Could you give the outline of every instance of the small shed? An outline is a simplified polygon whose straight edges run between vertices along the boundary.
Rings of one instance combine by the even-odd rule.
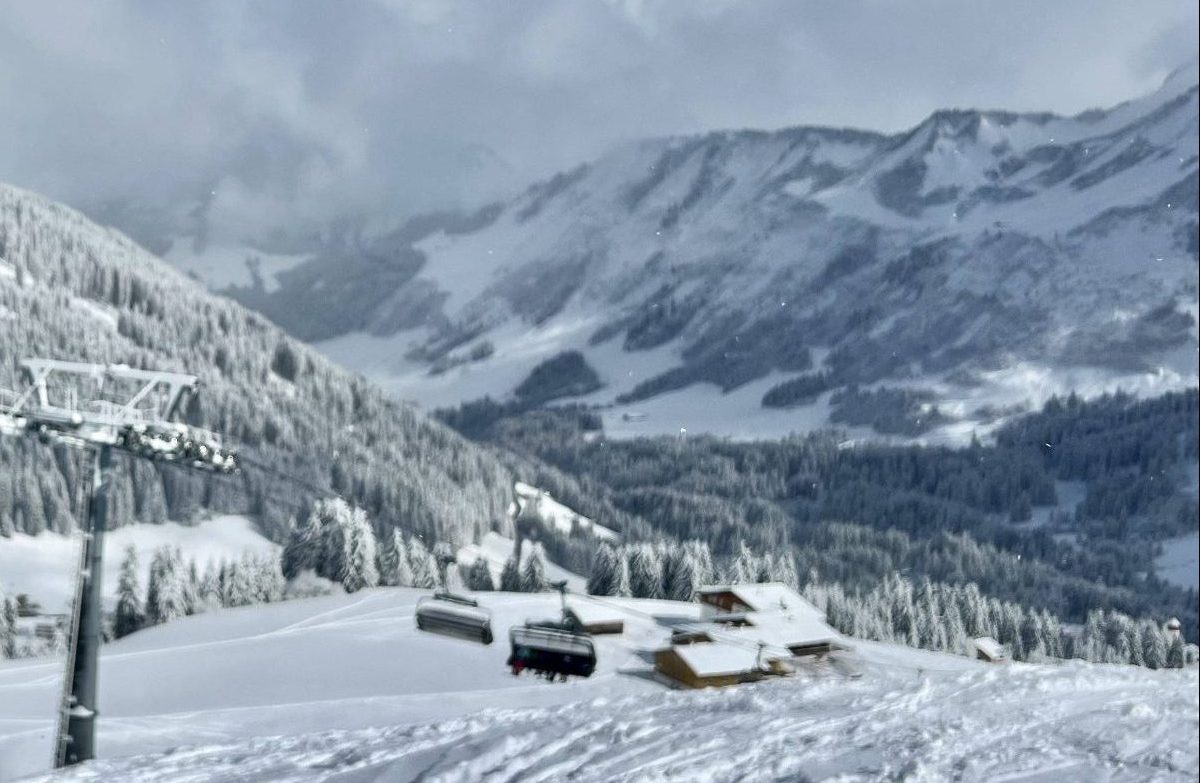
[[[779,675],[789,673],[787,666],[776,657],[765,656],[757,649],[752,646],[719,641],[671,646],[655,653],[655,669],[683,686],[691,688],[720,687],[746,682],[756,681],[769,674]]]
[[[977,659],[992,663],[1003,663],[1009,660],[1008,652],[1004,646],[991,637],[980,637],[975,639],[973,643]]]
[[[619,610],[584,601],[570,601],[565,609],[569,621],[588,633],[593,635],[614,634],[622,634],[624,630],[624,616]]]

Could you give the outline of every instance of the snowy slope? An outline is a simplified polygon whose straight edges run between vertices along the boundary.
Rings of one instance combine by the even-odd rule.
[[[208,562],[235,561],[247,553],[258,556],[277,551],[279,546],[265,538],[250,519],[239,515],[224,515],[189,526],[176,523],[127,525],[107,534],[105,541],[106,556],[103,583],[106,600],[115,601],[117,578],[125,548],[131,544],[135,547],[139,560],[139,572],[143,581],[154,551],[163,546],[180,549],[185,562],[193,558],[202,572]],[[64,612],[72,594],[81,541],[79,534],[68,536],[47,532],[35,537],[18,533],[0,542],[0,592],[9,595],[27,593],[48,613]]]
[[[901,135],[821,128],[731,132],[637,142],[541,184],[461,225],[380,238],[376,254],[395,263],[309,269],[253,305],[276,313],[320,290],[325,307],[365,326],[322,330],[317,348],[403,397],[430,407],[510,394],[538,363],[564,350],[580,350],[606,385],[584,401],[612,405],[608,417],[619,435],[703,430],[750,438],[810,429],[829,422],[829,395],[790,409],[762,409],[763,394],[780,382],[827,370],[831,387],[880,385],[927,389],[951,420],[929,438],[958,439],[1010,412],[1073,389],[1089,396],[1119,387],[1148,395],[1197,383],[1197,68],[1180,69],[1155,93],[1113,108],[1072,117],[992,111],[943,110]],[[378,284],[369,301],[343,278],[360,275]],[[388,317],[370,315],[375,299]]]
[[[1196,746],[1198,673],[1084,665],[991,667],[962,658],[871,643],[857,643],[858,680],[803,670],[796,678],[719,691],[677,692],[630,674],[645,666],[631,649],[656,643],[666,632],[651,616],[695,615],[696,606],[625,599],[625,638],[598,637],[600,668],[592,679],[555,685],[505,674],[503,641],[487,648],[415,631],[411,614],[418,591],[379,588],[359,594],[216,612],[140,632],[105,648],[101,684],[100,760],[81,769],[36,780],[209,781],[468,781],[763,780],[1194,780],[1200,767]],[[60,662],[18,661],[0,664],[0,780],[39,771],[46,762]],[[546,595],[483,595],[498,628],[553,612],[556,598]]]

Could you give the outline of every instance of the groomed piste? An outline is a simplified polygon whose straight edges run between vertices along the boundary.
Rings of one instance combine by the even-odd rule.
[[[483,645],[416,630],[413,614],[422,591],[394,588],[212,612],[138,632],[103,649],[98,761],[53,776],[46,772],[62,665],[57,659],[0,662],[0,780],[153,782],[180,781],[500,781],[741,780],[752,769],[756,780],[935,780],[1088,781],[1194,780],[1199,769],[1197,670],[1163,671],[1081,664],[991,666],[959,657],[867,642],[852,642],[861,678],[799,670],[795,676],[719,690],[676,691],[651,678],[643,651],[662,643],[666,632],[653,618],[696,616],[698,605],[631,599],[607,599],[606,611],[624,613],[624,634],[594,637],[600,664],[592,677],[557,684],[509,674],[506,644]],[[559,604],[557,594],[480,594],[501,634],[530,617],[553,616]]]

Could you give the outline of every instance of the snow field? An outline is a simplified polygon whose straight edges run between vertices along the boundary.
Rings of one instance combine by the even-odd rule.
[[[875,643],[855,642],[854,663],[863,676],[848,680],[832,669],[802,665],[796,677],[721,690],[673,691],[633,672],[646,669],[634,650],[655,645],[667,633],[652,617],[699,613],[695,605],[632,599],[605,600],[603,607],[625,611],[625,637],[596,637],[600,666],[593,678],[555,685],[505,672],[506,628],[529,617],[552,615],[558,606],[555,595],[480,594],[492,611],[498,642],[489,647],[416,631],[411,614],[421,591],[394,588],[216,612],[141,631],[105,648],[101,680],[100,761],[59,774],[34,777],[40,781],[366,781],[731,781],[735,780],[1092,781],[1195,780],[1199,768],[1197,670],[1157,671],[1085,664],[988,666],[969,659]],[[61,661],[15,661],[0,664],[0,781],[42,771],[47,761]]]

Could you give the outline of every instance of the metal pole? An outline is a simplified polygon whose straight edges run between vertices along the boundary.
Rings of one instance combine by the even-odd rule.
[[[89,523],[84,535],[83,567],[73,626],[75,630],[71,640],[72,650],[68,657],[69,698],[63,706],[66,711],[66,736],[60,738],[61,753],[57,766],[67,766],[95,758],[95,723],[97,712],[98,659],[102,640],[102,610],[103,542],[107,521],[108,494],[112,479],[111,447],[103,444],[96,449],[92,490],[89,505]]]

